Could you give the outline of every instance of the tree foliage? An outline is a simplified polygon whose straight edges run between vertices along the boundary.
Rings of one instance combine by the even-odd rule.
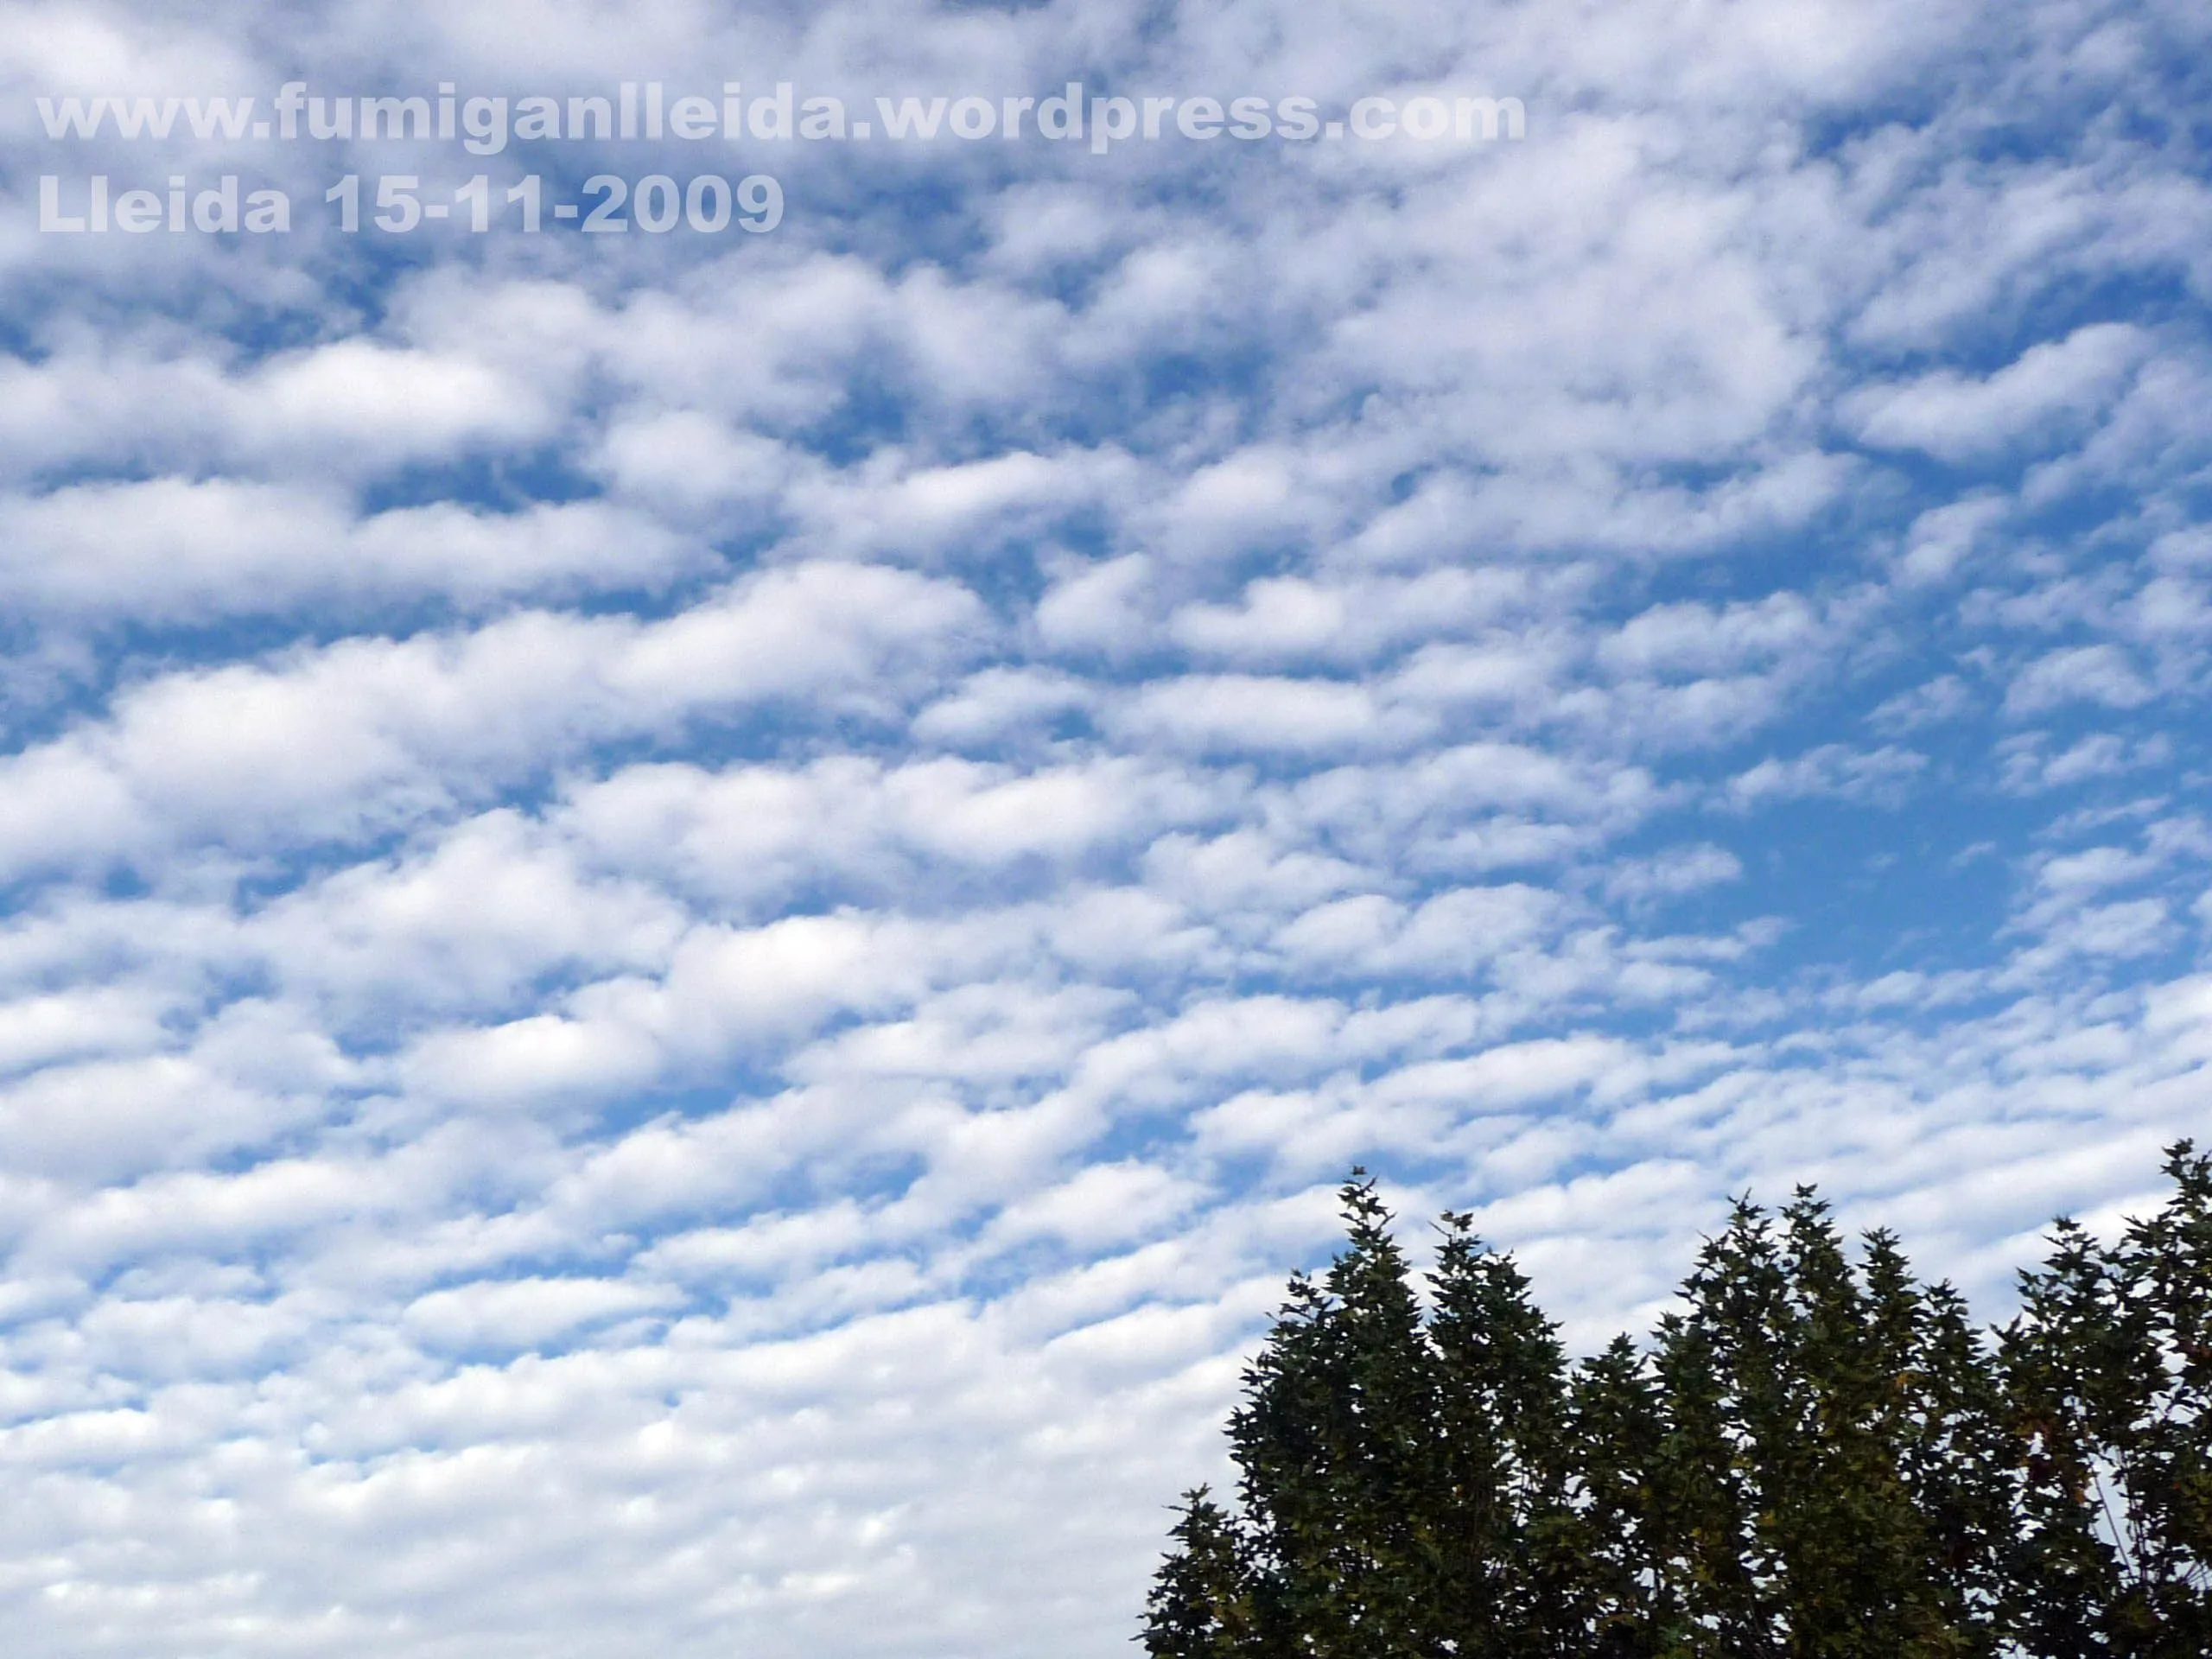
[[[1348,1242],[1324,1276],[1294,1278],[1228,1426],[1239,1490],[1227,1506],[1202,1489],[1187,1494],[1152,1593],[1141,1640],[1155,1659],[1946,1659],[2202,1658],[2212,1642],[2212,1162],[2184,1141],[2169,1152],[2170,1199],[2109,1245],[2061,1220],[2047,1261],[2021,1275],[2021,1313],[1999,1332],[1982,1332],[1949,1286],[1919,1281],[1891,1234],[1870,1232],[1853,1249],[1810,1189],[1773,1214],[1739,1201],[1646,1343],[1623,1338],[1573,1364],[1516,1265],[1447,1213],[1433,1268],[1418,1283],[1372,1182],[1356,1175],[1342,1192]]]

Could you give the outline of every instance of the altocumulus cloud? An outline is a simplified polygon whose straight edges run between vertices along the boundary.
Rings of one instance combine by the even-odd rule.
[[[2202,149],[2212,16],[2176,0],[1952,6],[1745,0],[1726,6],[925,7],[347,9],[315,26],[276,6],[86,3],[22,9],[0,49],[9,206],[0,241],[0,1627],[10,1652],[431,1656],[1111,1654],[1124,1651],[1168,1500],[1220,1466],[1217,1424],[1285,1271],[1328,1249],[1335,1180],[1364,1160],[1406,1208],[1472,1207],[1586,1343],[1651,1311],[1730,1192],[1818,1179],[1852,1223],[1886,1220],[1987,1305],[2053,1211],[2110,1224],[2152,1180],[2158,1143],[2201,1123],[2212,1036],[2209,763],[2212,206]],[[1118,141],[518,143],[488,162],[440,141],[50,140],[37,98],[561,88],[723,77],[845,98],[1115,89],[1316,99],[1518,97],[1525,137]],[[168,172],[289,192],[289,233],[41,234],[37,177],[161,188]],[[590,174],[690,175],[775,175],[777,228],[585,237],[550,213]],[[334,184],[411,173],[432,201],[486,169],[495,200],[536,168],[547,226],[339,231]]]

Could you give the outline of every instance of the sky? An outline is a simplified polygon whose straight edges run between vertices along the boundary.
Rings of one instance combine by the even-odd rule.
[[[2107,1227],[2157,1198],[2160,1147],[2212,1125],[2212,13],[2193,0],[1771,0],[787,5],[10,4],[0,55],[0,1641],[18,1655],[1086,1658],[1127,1653],[1178,1493],[1227,1471],[1220,1426],[1288,1274],[1327,1260],[1348,1171],[1374,1171],[1415,1249],[1447,1206],[1519,1258],[1578,1350],[1649,1322],[1733,1195],[1816,1183],[1851,1228],[1885,1224],[1993,1319],[2056,1212]],[[637,134],[491,138],[491,100],[623,99]],[[340,99],[421,98],[429,132],[315,140]],[[841,102],[845,137],[784,136],[778,86]],[[1077,82],[1084,133],[1037,130]]]

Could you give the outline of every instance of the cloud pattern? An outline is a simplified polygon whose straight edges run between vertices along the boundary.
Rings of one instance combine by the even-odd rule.
[[[2156,1147],[2202,1124],[2212,1012],[2205,700],[2212,686],[2212,197],[2202,146],[2212,18],[2178,0],[1958,7],[1742,0],[1703,6],[943,7],[868,0],[747,15],[667,0],[628,10],[26,6],[6,45],[0,383],[0,1630],[20,1652],[431,1656],[1122,1652],[1175,1492],[1221,1468],[1218,1421],[1286,1271],[1328,1249],[1336,1181],[1364,1161],[1408,1213],[1463,1206],[1521,1255],[1580,1344],[1651,1313],[1732,1192],[1818,1180],[1854,1224],[1885,1220],[1990,1307],[2054,1211],[2108,1224],[2154,1182]],[[41,237],[35,93],[334,85],[596,85],[706,64],[831,90],[1127,88],[1317,97],[1454,88],[1526,100],[1520,143],[770,146],[791,210],[766,237],[343,238],[308,213],[289,238]],[[274,167],[312,203],[337,152],[177,147],[188,171]],[[74,148],[123,177],[153,151]]]

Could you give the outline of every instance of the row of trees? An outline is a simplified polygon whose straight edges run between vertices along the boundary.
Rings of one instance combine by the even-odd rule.
[[[1921,1282],[1886,1231],[1849,1249],[1817,1195],[1804,1188],[1777,1215],[1740,1201],[1647,1344],[1624,1338],[1572,1365],[1510,1257],[1489,1250],[1452,1214],[1423,1298],[1370,1180],[1343,1189],[1349,1243],[1320,1281],[1299,1276],[1245,1382],[1229,1432],[1241,1478],[1236,1503],[1188,1494],[1152,1593],[1141,1641],[1156,1659],[1948,1659],[1959,1655],[2206,1659],[2212,1647],[2212,1161],[2184,1141],[2169,1152],[2170,1199],[2110,1246],[2062,1220],[2044,1264],[2021,1275],[2021,1313],[1999,1332],[1980,1331],[1950,1287]]]

